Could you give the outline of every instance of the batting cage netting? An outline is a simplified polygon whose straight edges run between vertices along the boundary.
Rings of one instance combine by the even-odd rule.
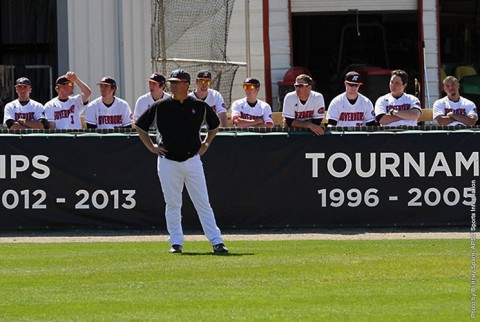
[[[228,62],[226,51],[229,27],[234,0],[153,0],[152,25],[152,67],[164,75],[169,75],[172,70],[183,69],[190,73],[193,79],[199,70],[209,70],[212,74],[212,81],[211,88],[218,90],[223,96],[227,109],[230,105],[232,85],[239,63]],[[195,86],[192,80],[191,90]]]

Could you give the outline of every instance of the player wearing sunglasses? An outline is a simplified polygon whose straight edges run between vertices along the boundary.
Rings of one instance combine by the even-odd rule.
[[[203,70],[198,72],[196,79],[196,88],[193,92],[189,93],[189,95],[198,99],[205,101],[212,109],[216,113],[220,120],[221,127],[228,127],[227,109],[226,109],[223,97],[219,92],[210,88],[212,81],[212,73],[206,70]]]
[[[91,95],[91,89],[73,72],[69,71],[64,75],[60,76],[56,81],[55,89],[59,95],[45,104],[45,115],[49,123],[49,128],[66,129],[82,129],[82,125],[80,116],[88,102]],[[81,91],[81,94],[74,95],[75,83]]]
[[[233,122],[236,127],[273,127],[272,112],[269,104],[256,98],[260,90],[260,80],[253,78],[246,78],[243,84],[243,88],[246,94],[246,97],[233,102],[231,107],[232,113],[232,118]]]
[[[344,83],[345,87],[345,92],[335,97],[330,104],[327,113],[327,118],[329,126],[355,127],[358,126],[375,126],[375,116],[372,102],[365,96],[359,93],[359,89],[362,84],[360,74],[354,71],[352,71],[346,74]]]
[[[282,116],[284,117],[286,125],[289,127],[310,129],[310,131],[319,136],[324,134],[324,129],[321,125],[321,123],[325,113],[325,106],[324,99],[322,94],[312,90],[313,79],[308,75],[302,74],[296,77],[295,87],[295,91],[287,94],[284,99]]]

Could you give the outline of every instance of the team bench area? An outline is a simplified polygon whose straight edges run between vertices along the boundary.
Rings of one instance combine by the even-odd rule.
[[[425,109],[422,109],[422,114],[420,118],[419,119],[419,123],[424,124],[425,122],[429,122],[433,121],[433,110],[429,108]],[[272,114],[272,118],[274,122],[274,125],[283,126],[283,121],[282,112],[273,112]],[[230,112],[228,112],[227,115],[228,120],[230,125],[233,127],[233,123]],[[82,122],[82,126],[85,130],[86,126],[86,125],[84,121],[84,117],[83,114],[81,118]],[[322,123],[326,125],[326,119],[324,118]]]
[[[419,123],[421,123],[433,121],[433,109],[427,108],[429,109],[422,109],[422,114],[419,120]],[[273,120],[275,125],[283,126],[283,121],[282,112],[273,112],[272,117]],[[230,111],[227,115],[230,124],[233,126],[233,123],[231,118],[231,114]],[[324,118],[322,123],[326,124],[326,118]]]

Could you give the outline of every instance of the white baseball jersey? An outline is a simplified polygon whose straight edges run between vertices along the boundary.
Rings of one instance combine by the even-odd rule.
[[[212,109],[217,115],[228,112],[225,106],[224,100],[221,94],[217,91],[209,88],[207,94],[206,98],[204,100]],[[198,98],[197,97],[194,92],[190,92],[189,95],[193,97]]]
[[[314,91],[311,91],[309,96],[305,104],[302,104],[295,91],[287,94],[284,99],[282,116],[286,118],[302,120],[320,119],[324,118],[325,110],[325,106],[324,99],[322,94]]]
[[[134,110],[134,119],[137,120],[155,101],[150,92],[148,92],[137,99]],[[163,99],[171,96],[170,95],[170,94],[163,92],[163,96],[159,99]]]
[[[421,111],[421,107],[420,102],[417,97],[409,94],[404,93],[401,97],[397,99],[389,93],[378,98],[375,105],[375,115],[378,116],[384,114],[386,114],[392,110],[400,111],[404,111],[408,110],[417,109]],[[417,120],[402,120],[396,121],[384,126],[417,126]]]
[[[27,104],[23,105],[17,99],[11,102],[10,102],[5,106],[3,123],[6,127],[6,121],[9,120],[17,121],[20,119],[24,119],[28,121],[33,121],[45,118],[43,105],[38,102],[31,99],[29,101]]]
[[[476,107],[474,103],[466,98],[460,97],[459,101],[455,102],[448,99],[448,95],[434,102],[433,109],[433,119],[440,115],[444,116],[451,112],[469,117],[473,115],[474,116],[478,117]],[[453,121],[452,123],[448,124],[448,126],[465,125],[464,123],[457,121]]]
[[[365,96],[359,93],[355,103],[352,105],[348,99],[346,93],[342,93],[334,98],[331,102],[327,111],[327,119],[331,119],[337,121],[337,126],[351,127],[360,126],[365,126],[367,123],[375,120],[375,115],[372,102]]]
[[[240,118],[249,120],[253,120],[259,118],[263,119],[264,124],[273,124],[272,113],[271,108],[269,104],[261,100],[257,100],[256,105],[253,107],[250,106],[247,101],[247,98],[243,98],[238,100],[237,100],[232,103],[231,112],[233,122],[234,120]]]
[[[113,104],[109,108],[104,104],[101,96],[90,103],[87,107],[85,114],[85,122],[89,124],[96,125],[98,129],[111,129],[128,126],[133,124],[133,115],[128,104],[125,100],[115,97]]]
[[[54,122],[57,129],[82,129],[82,125],[80,116],[83,111],[85,107],[83,103],[81,94],[77,94],[76,96],[71,96],[64,102],[60,101],[58,97],[54,98],[45,104],[45,115],[48,121]]]

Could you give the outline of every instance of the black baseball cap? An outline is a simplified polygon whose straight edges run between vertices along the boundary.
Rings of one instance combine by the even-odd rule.
[[[362,84],[361,79],[361,77],[359,73],[354,71],[350,71],[352,72],[348,72],[345,77],[345,81],[349,83],[360,84]]]
[[[210,79],[212,78],[212,74],[207,70],[203,70],[199,71],[197,75],[197,79]]]
[[[116,86],[116,82],[112,77],[108,76],[105,76],[107,77],[103,77],[99,83],[97,83],[97,85],[101,85],[102,84],[107,85],[111,85],[113,87],[118,87]]]
[[[182,70],[174,70],[170,75],[170,79],[169,77],[168,81],[175,81],[186,82],[190,83],[191,82],[191,78],[189,74],[186,71]]]
[[[243,84],[251,84],[256,86],[257,87],[261,86],[260,85],[260,81],[258,79],[249,77],[245,79]]]
[[[20,85],[26,85],[31,86],[31,83],[29,79],[25,77],[21,77],[16,80],[16,82],[15,86]]]
[[[65,76],[67,75],[63,75],[59,77],[58,77],[56,81],[56,84],[58,84],[62,85],[71,81]]]
[[[155,82],[160,84],[164,84],[166,81],[165,77],[162,75],[158,73],[153,73],[147,80],[150,82]]]

